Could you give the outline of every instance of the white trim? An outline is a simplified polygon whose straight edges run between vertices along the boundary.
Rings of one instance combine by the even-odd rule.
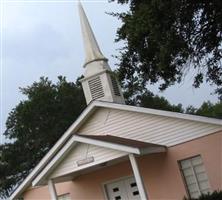
[[[100,107],[117,109],[127,111],[137,112],[147,114],[157,115],[162,116],[175,118],[188,120],[200,122],[213,124],[222,126],[222,120],[218,119],[211,118],[207,117],[200,116],[187,114],[175,112],[166,111],[154,109],[146,108],[142,107],[132,106],[121,104],[112,103],[108,102],[98,101],[94,101],[94,105]]]
[[[145,187],[140,173],[137,163],[135,156],[133,154],[129,154],[129,158],[133,171],[134,176],[136,181],[140,196],[142,200],[148,200],[148,199]]]
[[[48,188],[50,193],[51,199],[52,200],[57,200],[58,198],[57,199],[57,194],[55,186],[52,180],[50,179],[48,182]]]
[[[102,194],[103,192],[104,198],[106,200],[110,200],[108,198],[107,189],[106,191],[106,186],[103,182],[101,185],[102,189]]]
[[[83,137],[78,135],[74,135],[75,141],[83,143],[91,144],[94,145],[107,148],[120,151],[126,152],[128,153],[141,154],[140,150],[141,149],[137,148],[132,147],[119,144],[117,144],[109,142],[101,141],[94,139]]]
[[[67,154],[72,147],[76,144],[75,139],[72,137],[58,153],[46,166],[37,177],[33,180],[32,185],[32,186],[36,186],[41,182],[42,178],[48,175],[56,166]]]

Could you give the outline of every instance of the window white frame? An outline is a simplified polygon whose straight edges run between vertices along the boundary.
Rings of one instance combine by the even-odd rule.
[[[197,191],[199,196],[204,193],[210,192],[211,190],[210,184],[209,181],[204,164],[203,160],[201,156],[202,155],[196,155],[179,161],[178,162],[180,168],[181,174],[183,178],[184,184],[185,184],[187,193],[190,198],[197,198],[197,196],[192,195],[190,189],[191,189],[190,185],[195,185],[197,190],[196,191],[197,194]],[[207,186],[208,184],[208,188],[204,189],[202,189],[200,184],[204,182]],[[205,178],[204,180],[200,180],[199,175],[201,174],[205,176]],[[203,168],[202,169],[201,173],[197,171],[197,167]],[[185,170],[190,170],[190,174],[188,175],[184,173],[186,173]],[[187,183],[189,182],[189,178],[190,178],[195,182]],[[199,164],[198,161],[195,165],[195,161],[198,160],[199,158]]]

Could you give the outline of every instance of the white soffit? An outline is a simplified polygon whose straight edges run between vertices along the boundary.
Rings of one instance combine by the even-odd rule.
[[[36,178],[32,181],[32,185],[35,186],[41,185],[43,180],[48,176],[63,159],[69,152],[76,142],[84,143],[106,148],[111,149],[118,151],[135,154],[139,155],[151,153],[157,153],[164,152],[166,151],[166,147],[156,144],[143,143],[143,147],[142,148],[130,145],[119,144],[111,142],[98,140],[97,139],[93,139],[78,135],[73,135],[73,136],[67,143],[57,154],[47,165]],[[90,167],[99,163],[96,162],[89,166]],[[82,167],[78,167],[80,168],[76,170],[80,170],[86,167]],[[119,138],[115,137],[113,137],[117,139]],[[107,159],[106,162],[108,161]]]

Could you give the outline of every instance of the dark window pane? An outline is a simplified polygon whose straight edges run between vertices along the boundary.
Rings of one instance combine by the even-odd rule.
[[[132,188],[133,187],[136,187],[137,185],[135,182],[130,184]]]
[[[121,198],[121,196],[117,196],[116,195],[115,200],[120,200]]]
[[[115,188],[113,188],[113,192],[115,192],[119,191],[119,188],[117,187]]]
[[[139,192],[138,191],[134,191],[133,194],[134,196],[139,195]]]

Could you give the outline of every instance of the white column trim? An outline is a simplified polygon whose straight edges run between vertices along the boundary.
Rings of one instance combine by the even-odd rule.
[[[143,181],[140,173],[136,159],[134,155],[135,154],[129,154],[129,160],[130,160],[134,175],[136,181],[140,196],[142,200],[148,200],[147,194],[145,189]]]
[[[51,198],[51,200],[57,200],[58,198],[57,199],[57,194],[55,186],[52,180],[50,179],[48,182],[48,186]]]

